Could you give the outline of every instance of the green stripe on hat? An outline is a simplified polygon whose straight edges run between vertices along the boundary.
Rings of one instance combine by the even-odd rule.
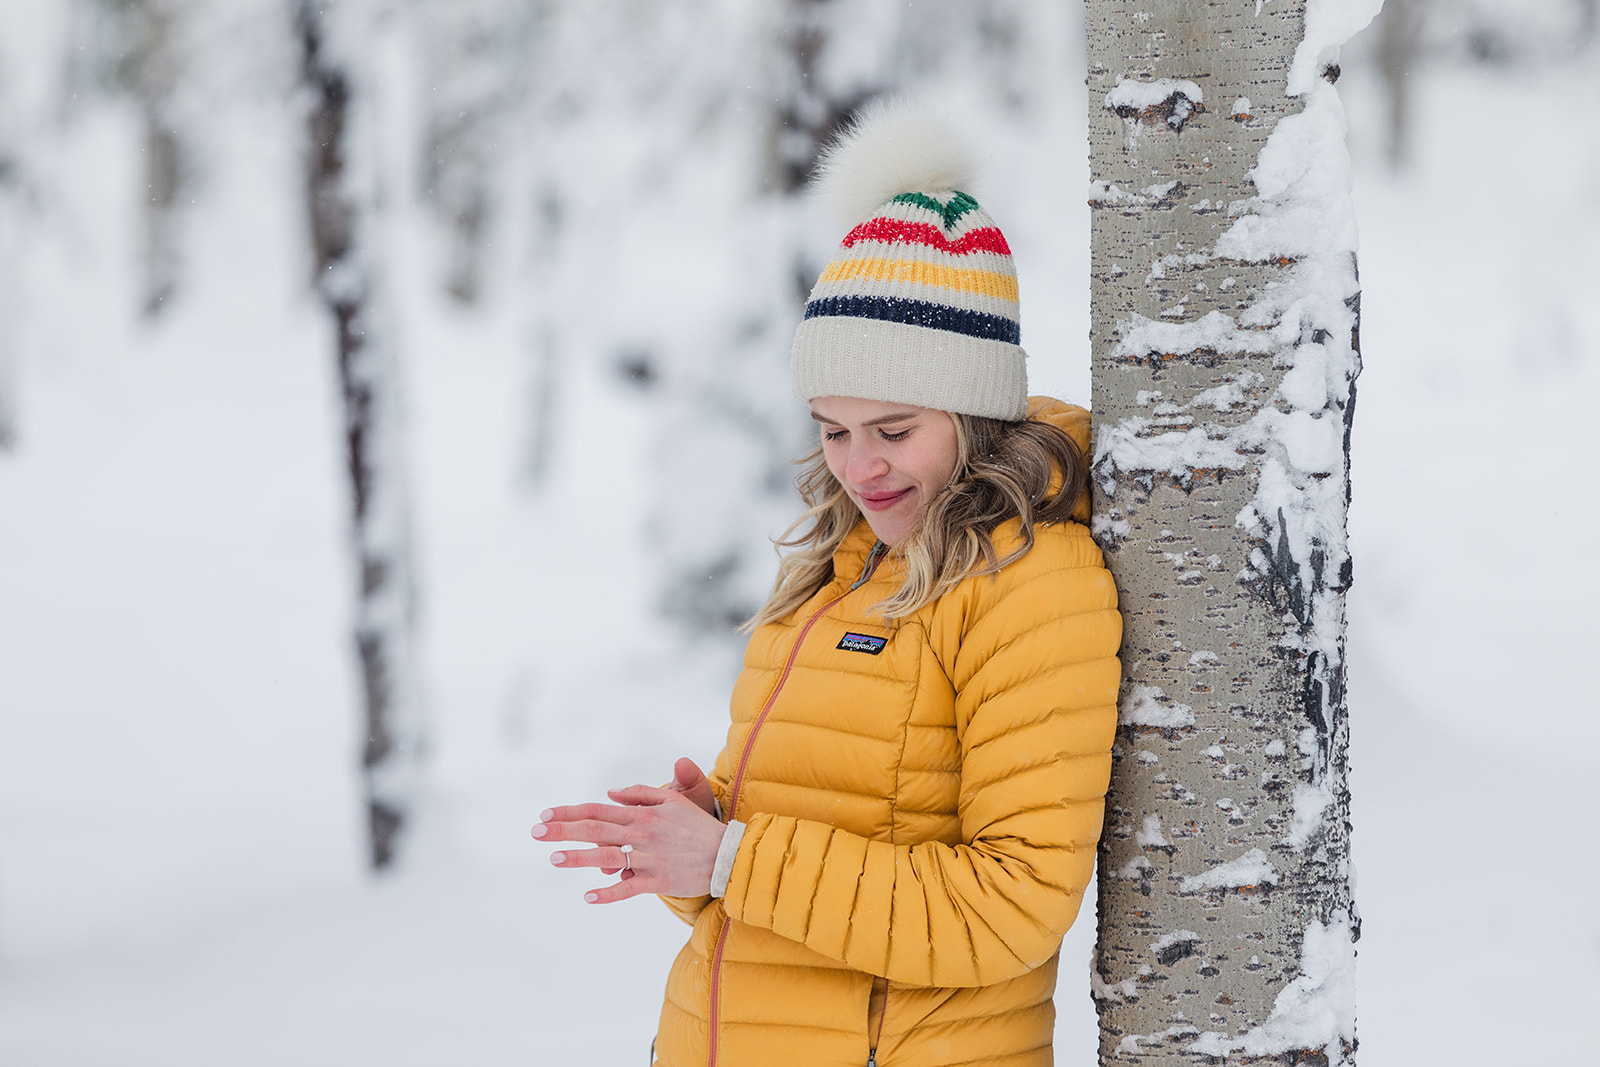
[[[896,196],[889,202],[898,203],[910,203],[934,212],[940,216],[946,229],[951,228],[963,216],[969,212],[978,208],[977,200],[965,193],[956,190],[945,203],[941,204],[937,199],[920,192],[908,192]]]

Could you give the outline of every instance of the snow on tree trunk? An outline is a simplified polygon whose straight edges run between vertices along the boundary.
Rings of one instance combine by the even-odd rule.
[[[1353,971],[1359,924],[1350,890],[1343,598],[1352,574],[1345,533],[1350,429],[1359,359],[1355,232],[1342,108],[1335,89],[1337,46],[1370,19],[1377,2],[1203,6],[1171,0],[1091,0],[1088,15],[1095,528],[1123,598],[1125,675],[1099,871],[1099,939],[1091,982],[1101,1021],[1100,1063],[1350,1063],[1355,1049]]]
[[[372,865],[382,869],[394,859],[398,836],[413,810],[424,740],[413,662],[412,582],[399,420],[398,371],[394,341],[384,309],[380,260],[372,248],[380,202],[370,109],[354,58],[362,41],[361,5],[302,0],[296,14],[308,108],[307,191],[317,290],[335,320],[337,366],[343,404],[345,457],[352,502],[352,542],[358,586],[354,629],[364,704],[364,765]]]

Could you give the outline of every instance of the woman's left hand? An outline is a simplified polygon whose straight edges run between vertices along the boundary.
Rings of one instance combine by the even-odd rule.
[[[617,883],[584,894],[589,903],[611,903],[649,892],[673,896],[696,896],[708,893],[714,865],[726,826],[682,792],[639,785],[607,792],[619,804],[587,804],[555,808],[543,812],[531,835],[545,842],[577,841],[600,845],[592,849],[557,851],[550,859],[557,867],[598,868],[606,874],[621,871],[622,877]],[[623,853],[622,845],[631,845],[631,852]]]

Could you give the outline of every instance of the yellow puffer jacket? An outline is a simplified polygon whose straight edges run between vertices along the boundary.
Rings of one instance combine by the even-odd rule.
[[[695,929],[671,970],[656,1045],[659,1067],[863,1067],[1050,1064],[1057,953],[1088,886],[1101,826],[1115,724],[1121,628],[1113,582],[1084,526],[1086,500],[1072,523],[1037,529],[1034,548],[996,575],[972,578],[892,628],[866,612],[901,583],[893,558],[877,566],[873,534],[863,521],[834,556],[835,579],[792,616],[753,633],[732,698],[732,725],[711,777],[725,819],[747,824],[724,897],[667,900]],[[1069,430],[1087,450],[1087,412],[1036,397],[1034,411]],[[1004,554],[1018,536],[1015,520],[996,531],[996,547]]]

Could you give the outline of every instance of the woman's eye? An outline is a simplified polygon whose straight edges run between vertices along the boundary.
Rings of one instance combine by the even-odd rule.
[[[885,441],[896,442],[903,440],[909,436],[911,429],[907,429],[895,432],[884,431],[881,436]]]
[[[837,441],[842,439],[846,436],[847,431],[841,429],[839,430],[823,430],[823,437],[829,441]]]

